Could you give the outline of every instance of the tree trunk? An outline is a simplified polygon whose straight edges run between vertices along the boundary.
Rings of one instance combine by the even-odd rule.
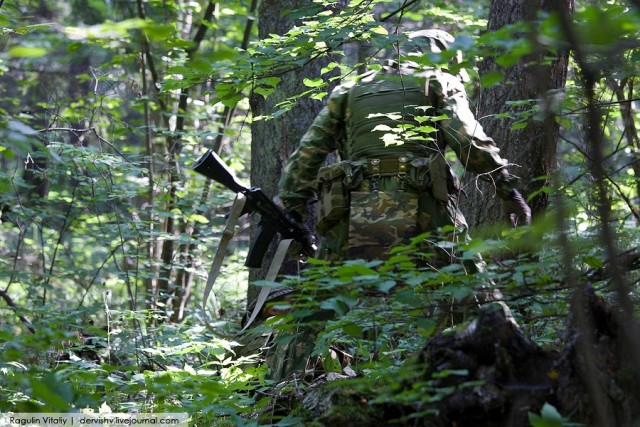
[[[322,102],[305,97],[297,99],[293,108],[276,119],[255,121],[252,125],[251,166],[251,185],[262,189],[268,197],[277,196],[277,184],[282,170],[290,155],[295,149],[299,141],[323,106]],[[278,104],[290,97],[307,89],[303,84],[304,78],[317,78],[320,74],[320,69],[331,61],[329,57],[319,57],[299,69],[293,69],[281,76],[281,80],[274,93],[265,98],[261,95],[252,92],[250,101],[253,116],[272,114],[279,110]],[[271,34],[285,34],[294,24],[285,10],[294,11],[311,4],[311,0],[264,0],[259,9],[259,38],[264,38]],[[271,249],[263,259],[262,268],[251,270],[249,277],[250,282],[264,278],[271,261],[277,242],[273,242]],[[298,267],[295,262],[287,261],[279,272],[286,274],[296,274]],[[248,297],[250,302],[254,298],[256,291],[250,286]],[[252,242],[255,235],[255,224],[251,234]]]
[[[509,168],[511,173],[520,177],[519,188],[525,197],[533,196],[529,202],[534,215],[545,210],[548,200],[546,192],[540,190],[548,184],[548,178],[554,167],[559,126],[555,121],[551,109],[554,99],[554,90],[564,88],[568,63],[568,52],[559,52],[550,63],[544,60],[551,54],[536,43],[536,29],[534,21],[540,11],[562,10],[565,14],[573,11],[573,0],[493,0],[489,16],[488,30],[493,31],[507,25],[522,21],[532,22],[528,36],[537,49],[533,54],[523,58],[516,65],[502,70],[506,76],[502,83],[483,89],[478,105],[478,117],[487,134],[493,137],[501,151],[501,156],[514,165]],[[488,184],[476,182],[474,176],[466,176],[465,189],[468,197],[463,206],[470,226],[499,220],[502,214],[502,206],[498,197],[487,197],[496,191]],[[511,130],[514,119],[496,119],[495,114],[508,112],[515,118],[525,107],[508,107],[505,102],[538,99],[541,116],[528,120],[526,128]],[[499,68],[494,58],[486,58],[480,66],[479,74],[483,75]]]

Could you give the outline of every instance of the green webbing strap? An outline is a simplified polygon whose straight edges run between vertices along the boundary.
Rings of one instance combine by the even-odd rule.
[[[215,317],[218,318],[218,305],[217,300],[212,292],[213,287],[219,273],[223,259],[226,253],[226,249],[234,234],[236,223],[244,208],[246,199],[243,193],[237,193],[224,230],[210,269],[203,296],[202,307],[203,315],[207,328],[215,334],[227,338],[232,338],[214,330],[213,326],[209,322],[206,313],[206,304],[210,295],[213,297],[215,310]],[[270,281],[275,281],[278,272],[286,255],[292,239],[284,239],[279,243],[278,248],[271,263],[265,280]],[[262,287],[257,299],[251,315],[249,319],[243,328],[238,334],[244,332],[257,317],[268,297],[271,289],[270,287]]]
[[[266,276],[265,280],[273,282],[276,278],[279,270],[284,260],[284,258],[293,239],[283,239],[279,244]],[[240,332],[244,332],[258,316],[268,297],[272,289],[271,287],[263,286],[260,291],[251,314],[245,325]]]
[[[237,193],[224,230],[210,269],[206,285],[203,296],[202,307],[204,319],[207,319],[206,312],[206,304],[220,270],[222,262],[225,256],[227,246],[234,234],[235,226],[239,217],[243,210],[246,200],[244,193]],[[212,294],[214,302],[215,312],[215,317],[218,318],[218,304],[214,294]]]

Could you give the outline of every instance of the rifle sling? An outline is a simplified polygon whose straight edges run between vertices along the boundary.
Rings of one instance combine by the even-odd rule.
[[[246,202],[246,198],[243,193],[239,192],[236,196],[229,215],[219,244],[210,269],[203,296],[202,304],[203,314],[205,314],[204,318],[207,319],[206,314],[206,304],[211,293],[215,282],[220,270],[222,262],[225,256],[227,247],[234,234],[237,221],[243,210]],[[214,312],[217,319],[219,309],[217,300],[214,293],[213,296]]]
[[[213,327],[209,323],[206,314],[206,304],[210,295],[212,295],[216,318],[219,309],[217,299],[212,292],[213,286],[219,273],[226,251],[228,245],[234,234],[237,221],[243,210],[246,202],[246,198],[243,193],[237,193],[224,230],[210,269],[203,296],[202,306],[205,322],[209,330],[214,332]],[[289,247],[293,239],[282,239],[279,244],[266,276],[265,281],[274,281],[287,253]],[[242,329],[238,334],[244,332],[258,316],[269,295],[271,288],[264,286],[261,289],[250,317]]]
[[[271,263],[265,279],[267,281],[275,281],[278,272],[284,260],[284,258],[293,239],[282,239],[280,242]],[[240,333],[246,330],[258,316],[272,289],[271,287],[263,286],[257,298],[252,312],[249,318]]]

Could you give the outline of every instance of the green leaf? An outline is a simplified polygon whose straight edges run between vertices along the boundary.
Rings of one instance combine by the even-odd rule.
[[[556,408],[548,403],[545,403],[542,409],[540,417],[532,412],[528,414],[529,421],[533,427],[562,427],[564,420]]]
[[[376,284],[376,288],[380,291],[384,293],[387,293],[396,286],[396,281],[392,280],[384,280],[386,281],[377,282]]]
[[[43,410],[51,412],[56,412],[68,409],[69,404],[72,403],[74,395],[71,383],[63,382],[54,374],[50,373],[41,380],[36,378],[31,378],[32,396],[33,398],[41,400],[44,404]]]
[[[40,47],[32,47],[18,46],[8,50],[7,54],[11,57],[18,58],[40,57],[45,55],[48,53],[47,49]]]
[[[417,297],[415,291],[412,289],[406,289],[408,290],[403,290],[395,293],[394,295],[397,302],[403,304],[408,304],[410,305],[415,303]]]
[[[352,323],[345,325],[342,329],[345,334],[352,337],[357,338],[361,338],[363,333],[363,328],[356,324]]]
[[[72,53],[77,51],[82,48],[83,44],[80,42],[72,42],[74,43],[70,43],[67,47],[67,51],[68,53]]]
[[[260,83],[274,88],[280,83],[281,79],[282,78],[276,77],[268,77],[263,79],[262,80],[261,78]]]
[[[308,87],[313,88],[321,87],[325,85],[324,80],[320,78],[314,79],[304,78],[303,80],[303,84]]]
[[[15,33],[23,35],[36,30],[43,29],[43,30],[51,28],[51,24],[46,23],[44,24],[39,24],[24,26],[16,27],[12,29]]]
[[[518,130],[526,128],[528,124],[528,121],[526,120],[521,120],[516,122],[511,125],[510,130],[515,131],[513,130]]]
[[[430,337],[433,333],[435,331],[436,323],[434,320],[426,318],[420,318],[416,320],[416,324],[418,327],[418,333],[422,336],[426,338]]]
[[[348,301],[344,296],[338,296],[321,302],[320,308],[326,310],[330,310],[336,312],[338,315],[343,316],[349,311],[350,307],[353,303],[352,301]]]
[[[312,99],[317,100],[322,100],[328,93],[324,91],[322,92],[315,93],[309,97]]]
[[[380,137],[385,144],[385,147],[391,145],[402,145],[404,142],[399,135],[387,133]]]
[[[254,93],[258,94],[262,96],[266,99],[268,96],[275,92],[274,88],[259,86],[254,89]]]
[[[489,87],[501,82],[505,77],[505,73],[495,70],[497,71],[492,71],[480,77],[480,82],[483,87]]]
[[[560,421],[563,421],[563,417],[561,415],[554,406],[548,403],[543,404],[543,408],[541,413],[544,418]]]
[[[372,130],[372,132],[376,131],[385,132],[393,131],[393,130],[390,126],[382,124],[375,126]]]
[[[374,270],[360,263],[353,263],[351,264],[346,264],[339,267],[336,272],[338,277],[343,279],[347,279],[351,278],[355,276],[370,276],[375,277],[379,274]]]
[[[335,62],[331,62],[331,63],[321,69],[321,74],[325,74],[333,70],[334,68],[339,67],[339,64]]]
[[[370,29],[371,32],[376,34],[383,35],[388,35],[388,31],[382,26],[378,26]]]
[[[193,215],[189,215],[188,220],[204,224],[210,223],[209,222],[208,218],[202,215],[198,214],[191,214]]]
[[[116,22],[108,22],[101,24],[84,27],[66,27],[64,31],[70,39],[74,40],[91,39],[113,39],[125,36],[129,30],[139,29],[147,27],[151,28],[155,31],[165,27],[165,25],[152,24],[142,19],[134,18]]]
[[[173,26],[169,24],[161,24],[156,21],[151,25],[145,25],[145,33],[149,38],[153,40],[160,41],[166,40],[174,34],[175,30]],[[190,45],[193,42],[187,41]]]
[[[587,256],[584,258],[584,262],[592,268],[600,268],[604,266],[604,264],[601,259],[594,256]]]
[[[243,99],[244,96],[242,94],[238,94],[234,96],[219,100],[223,103],[222,104],[230,108],[232,108],[236,106],[239,101]]]
[[[341,372],[342,368],[339,362],[333,355],[329,353],[330,354],[325,354],[322,360],[323,360],[323,367],[324,371],[328,373],[331,372]]]

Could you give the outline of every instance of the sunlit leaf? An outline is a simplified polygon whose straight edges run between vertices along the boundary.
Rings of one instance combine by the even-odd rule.
[[[323,87],[321,86],[325,85],[324,80],[320,78],[314,79],[304,78],[303,80],[303,84],[308,87],[314,88],[319,87]]]
[[[489,87],[499,83],[503,81],[505,77],[505,75],[503,72],[495,70],[485,74],[480,77],[480,80],[483,87]]]
[[[40,57],[45,55],[49,52],[46,48],[40,47],[35,47],[18,46],[11,48],[7,51],[7,55],[11,57],[18,58]]]

